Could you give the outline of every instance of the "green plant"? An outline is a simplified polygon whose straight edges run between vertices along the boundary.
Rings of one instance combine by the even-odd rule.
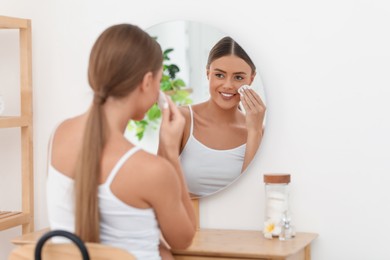
[[[185,82],[181,79],[176,77],[176,75],[181,69],[175,64],[169,62],[170,60],[169,54],[175,49],[169,48],[163,51],[163,73],[160,85],[160,89],[167,94],[176,105],[184,105],[193,103],[189,96],[190,92],[185,88],[186,86]],[[160,116],[161,118],[161,112],[157,104],[154,104],[147,112],[144,119],[140,121],[130,121],[127,127],[128,131],[135,131],[136,136],[140,141],[143,137],[145,132],[148,127],[157,128],[159,121]]]

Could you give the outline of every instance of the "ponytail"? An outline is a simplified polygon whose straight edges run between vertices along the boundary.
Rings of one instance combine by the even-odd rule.
[[[102,108],[102,104],[105,100],[103,99],[97,100],[95,98],[85,127],[82,148],[77,163],[75,177],[76,189],[75,217],[76,215],[75,228],[76,233],[84,242],[100,242],[100,221],[98,200],[97,195],[101,169],[101,161],[102,153],[106,140],[107,133],[106,132],[106,119]]]

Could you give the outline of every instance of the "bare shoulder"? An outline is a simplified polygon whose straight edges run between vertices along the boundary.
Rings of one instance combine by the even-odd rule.
[[[172,179],[177,178],[176,176],[174,167],[165,159],[159,156],[149,153],[142,150],[135,154],[132,159],[127,161],[123,167],[123,170],[136,173],[137,177],[137,181],[141,186],[150,188],[157,187],[163,184],[169,186]]]
[[[178,106],[178,109],[180,112],[186,119],[190,117],[190,111],[188,106],[184,106],[184,105],[182,106]]]
[[[156,199],[162,197],[167,189],[174,189],[177,184],[177,176],[173,167],[167,160],[156,155],[147,152],[143,150],[139,150],[130,157],[123,165],[111,185],[111,189],[118,198],[129,205],[140,208],[147,208],[154,207]]]
[[[67,119],[58,124],[58,125],[55,130],[55,133],[53,133],[57,138],[62,140],[63,138],[67,139],[73,136],[73,134],[78,135],[83,132],[84,127],[83,123],[84,121],[84,117],[82,116],[78,116],[76,117]]]
[[[203,103],[199,103],[192,106],[193,113],[197,115],[198,116],[204,117],[203,116],[203,114],[207,115],[209,113],[207,109],[207,102],[201,102]]]
[[[52,133],[53,143],[53,148],[59,147],[59,150],[69,149],[74,151],[76,149],[81,145],[84,131],[84,125],[82,116],[78,116],[78,117],[67,119],[62,122],[56,127],[55,132]]]
[[[178,108],[181,113],[185,119],[185,126],[183,132],[183,134],[180,146],[180,152],[182,151],[188,139],[190,134],[191,120],[190,110],[189,106],[179,106]]]
[[[139,150],[141,151],[138,154],[139,158],[135,161],[136,166],[142,166],[143,170],[144,170],[151,173],[149,174],[153,174],[157,171],[154,170],[160,169],[164,169],[168,167],[169,169],[170,164],[167,160],[161,157],[154,154],[152,154],[143,150]]]
[[[58,125],[52,134],[51,161],[52,164],[61,172],[70,177],[72,177],[73,168],[76,163],[77,159],[77,155],[81,148],[83,137],[84,127],[82,115],[78,117],[71,118],[64,121],[59,124]]]

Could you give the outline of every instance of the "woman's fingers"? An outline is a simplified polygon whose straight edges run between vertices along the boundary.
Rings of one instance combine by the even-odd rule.
[[[262,127],[262,123],[264,119],[265,111],[265,106],[260,97],[254,90],[250,89],[245,89],[242,96],[241,97],[242,104],[246,112],[246,118],[247,130],[251,129],[256,131],[260,129]]]
[[[162,110],[162,127],[168,131],[171,132],[176,132],[180,133],[183,129],[184,128],[185,120],[183,116],[180,112],[179,110],[172,100],[168,97],[167,98],[168,106]]]
[[[177,107],[172,100],[168,97],[167,99],[168,105],[167,107],[162,109],[162,121],[160,131],[160,137],[159,148],[160,154],[166,154],[169,156],[177,156],[179,150],[181,137],[183,132],[185,122],[184,118]]]
[[[257,110],[262,110],[263,107],[264,109],[264,104],[261,99],[260,97],[254,90],[250,89],[245,89],[241,98],[242,103],[245,109],[249,112],[252,110],[256,111]]]
[[[180,116],[181,116],[181,114],[177,107],[173,102],[170,97],[167,97],[166,99],[168,103],[168,106],[165,106],[162,110],[163,118],[163,122],[165,119],[165,122],[169,122]]]
[[[170,119],[170,113],[171,115],[170,108],[170,104],[169,102],[171,102],[170,98],[166,97],[167,102],[168,102],[168,106],[165,106],[163,107],[161,113],[162,111],[162,124],[166,124],[169,123]]]
[[[172,98],[167,98],[169,105],[170,115],[170,119],[173,120],[179,116],[181,116],[181,114],[177,107],[171,99]]]
[[[248,96],[253,100],[255,101],[253,102],[256,102],[261,105],[265,105],[264,104],[260,97],[254,90],[250,89],[248,91]]]

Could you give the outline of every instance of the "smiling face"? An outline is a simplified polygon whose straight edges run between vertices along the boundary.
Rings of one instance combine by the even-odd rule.
[[[211,99],[217,104],[221,107],[227,109],[234,107],[238,105],[240,100],[240,96],[237,90],[243,85],[250,85],[252,82],[255,76],[250,66],[242,59],[238,57],[233,55],[229,55],[216,59],[210,63],[210,67],[207,71],[207,76],[209,80],[209,84]]]

